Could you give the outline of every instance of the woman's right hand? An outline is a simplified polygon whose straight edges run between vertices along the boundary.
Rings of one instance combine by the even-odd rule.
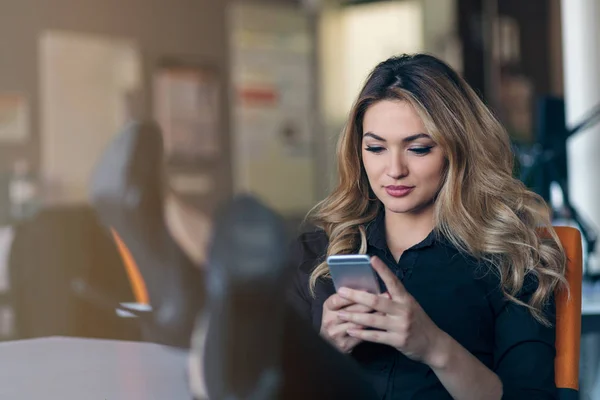
[[[356,313],[371,313],[373,310],[363,305],[353,303],[343,298],[337,294],[333,294],[324,302],[320,334],[323,337],[339,350],[344,353],[350,353],[355,346],[359,344],[362,340],[352,337],[347,334],[347,329],[363,328],[359,325],[341,320],[338,316],[338,312],[342,311]]]

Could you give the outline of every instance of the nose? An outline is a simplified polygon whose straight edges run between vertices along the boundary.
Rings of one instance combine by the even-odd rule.
[[[396,180],[400,179],[407,176],[409,172],[408,167],[405,161],[406,161],[403,155],[398,153],[394,154],[392,152],[389,162],[387,170],[387,175],[392,178]]]

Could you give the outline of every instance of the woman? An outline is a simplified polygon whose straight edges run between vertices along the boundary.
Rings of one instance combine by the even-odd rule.
[[[353,108],[338,147],[339,184],[335,190],[311,212],[310,219],[321,229],[301,235],[295,250],[295,263],[299,266],[292,293],[293,304],[334,347],[358,361],[380,398],[401,399],[548,399],[555,397],[554,374],[555,340],[553,291],[564,284],[565,255],[553,230],[541,236],[539,228],[550,228],[549,212],[541,199],[512,177],[513,163],[509,136],[471,88],[445,63],[429,55],[407,55],[383,61],[370,75]],[[372,265],[386,288],[385,295],[378,296],[345,288],[336,293],[324,260],[327,255],[352,253],[371,254]]]

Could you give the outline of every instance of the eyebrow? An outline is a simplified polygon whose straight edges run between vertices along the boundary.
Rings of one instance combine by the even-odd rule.
[[[422,138],[428,139],[432,138],[428,135],[424,133],[419,133],[407,137],[402,140],[404,143],[408,143]],[[371,132],[367,132],[362,136],[365,137],[371,137],[379,141],[386,142],[386,140],[380,136],[377,135]]]

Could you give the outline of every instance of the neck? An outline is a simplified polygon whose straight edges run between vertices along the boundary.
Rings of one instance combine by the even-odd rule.
[[[385,217],[386,238],[388,246],[394,257],[398,260],[403,252],[407,249],[421,242],[430,234],[434,227],[433,207],[418,213],[394,213],[386,210]]]

